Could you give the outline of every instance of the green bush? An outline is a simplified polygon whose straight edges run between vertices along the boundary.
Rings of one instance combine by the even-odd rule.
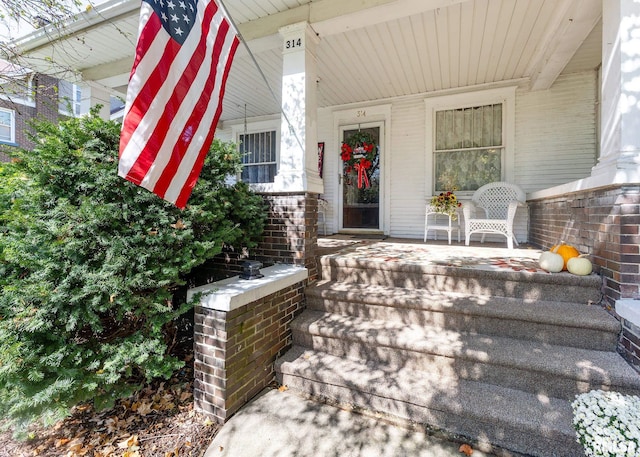
[[[91,399],[100,410],[154,378],[168,378],[182,363],[167,354],[165,328],[192,305],[172,304],[172,291],[184,282],[185,274],[222,251],[223,245],[249,246],[262,231],[266,215],[261,197],[252,194],[244,184],[225,185],[226,177],[239,171],[240,157],[233,144],[215,142],[186,209],[181,210],[116,175],[120,125],[94,116],[68,120],[58,124],[36,123],[35,150],[18,152],[13,163],[0,165],[0,414],[19,426],[39,418],[49,424],[68,414],[71,406]]]

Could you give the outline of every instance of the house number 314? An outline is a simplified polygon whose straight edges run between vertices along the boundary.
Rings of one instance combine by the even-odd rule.
[[[286,40],[285,45],[285,49],[288,49],[301,48],[303,43],[301,38],[298,38],[294,39]]]

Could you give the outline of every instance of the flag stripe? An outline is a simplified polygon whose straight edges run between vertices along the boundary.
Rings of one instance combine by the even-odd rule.
[[[206,42],[212,20],[217,10],[217,5],[212,1],[207,7],[202,21],[203,25],[203,33],[197,37],[199,39],[192,52],[188,54],[189,59],[185,61],[182,54],[178,60],[176,57],[182,48],[172,41],[172,45],[177,47],[169,51],[170,56],[160,61],[158,72],[154,72],[158,79],[151,78],[158,87],[150,87],[152,91],[160,94],[162,85],[166,88],[163,92],[171,95],[162,103],[164,114],[159,120],[141,152],[139,157],[128,172],[127,179],[140,184],[146,178],[158,155],[162,155],[164,150],[172,145],[165,143],[167,135],[174,136],[176,131],[183,130],[179,125],[180,119],[176,117],[189,90],[193,88],[192,84],[195,76],[203,61]],[[168,68],[174,59],[180,68]],[[140,101],[144,111],[148,111],[149,107],[144,101]],[[198,94],[194,94],[194,100],[198,99]],[[170,79],[169,74],[177,76]],[[168,63],[166,70],[163,63]],[[144,187],[149,188],[145,182]],[[153,116],[153,112],[148,115]]]
[[[142,2],[141,8],[139,29],[138,32],[138,41],[136,47],[136,54],[130,75],[127,96],[127,101],[124,112],[124,119],[126,119],[131,106],[130,100],[134,99],[133,94],[139,92],[139,87],[136,88],[134,76],[136,74],[138,64],[145,54],[148,48],[161,28],[158,28],[154,30],[153,26],[149,24],[149,20],[154,17],[152,9],[148,3]],[[157,21],[156,26],[161,27],[161,24]]]
[[[181,132],[180,139],[174,147],[169,161],[162,171],[157,182],[154,186],[155,192],[159,195],[163,197],[174,176],[173,170],[178,169],[190,145],[190,141],[197,131],[202,120],[209,130],[212,123],[207,122],[210,117],[205,116],[206,110],[211,102],[211,96],[215,89],[218,67],[220,63],[225,39],[229,28],[228,24],[224,23],[220,26],[213,49],[213,53],[202,57],[209,61],[218,56],[215,62],[209,65],[211,72],[207,74],[200,103],[195,107]],[[222,100],[215,100],[216,105]]]

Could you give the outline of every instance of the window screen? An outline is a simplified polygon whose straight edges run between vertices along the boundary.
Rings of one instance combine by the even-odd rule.
[[[239,135],[240,145],[240,150],[242,157],[243,168],[241,177],[243,181],[251,183],[269,183],[273,182],[277,171],[276,148],[276,130],[264,132],[244,134]]]

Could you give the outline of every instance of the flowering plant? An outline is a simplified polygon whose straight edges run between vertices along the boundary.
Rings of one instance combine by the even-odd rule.
[[[613,392],[607,392],[600,390],[593,391],[575,396],[576,400],[572,403],[573,413],[573,424],[577,434],[577,441],[583,446],[588,457],[604,456],[609,457],[627,457],[638,456],[640,452],[640,398]]]
[[[348,175],[355,171],[358,176],[358,188],[369,187],[369,178],[367,170],[371,168],[375,160],[378,151],[372,134],[364,131],[358,131],[349,136],[342,144],[341,149],[341,158],[344,164],[344,174]]]
[[[450,215],[452,217],[452,221],[456,219],[456,209],[462,206],[462,203],[458,201],[456,196],[453,191],[446,191],[448,192],[443,192],[436,196],[433,196],[431,200],[431,205],[436,211]]]

